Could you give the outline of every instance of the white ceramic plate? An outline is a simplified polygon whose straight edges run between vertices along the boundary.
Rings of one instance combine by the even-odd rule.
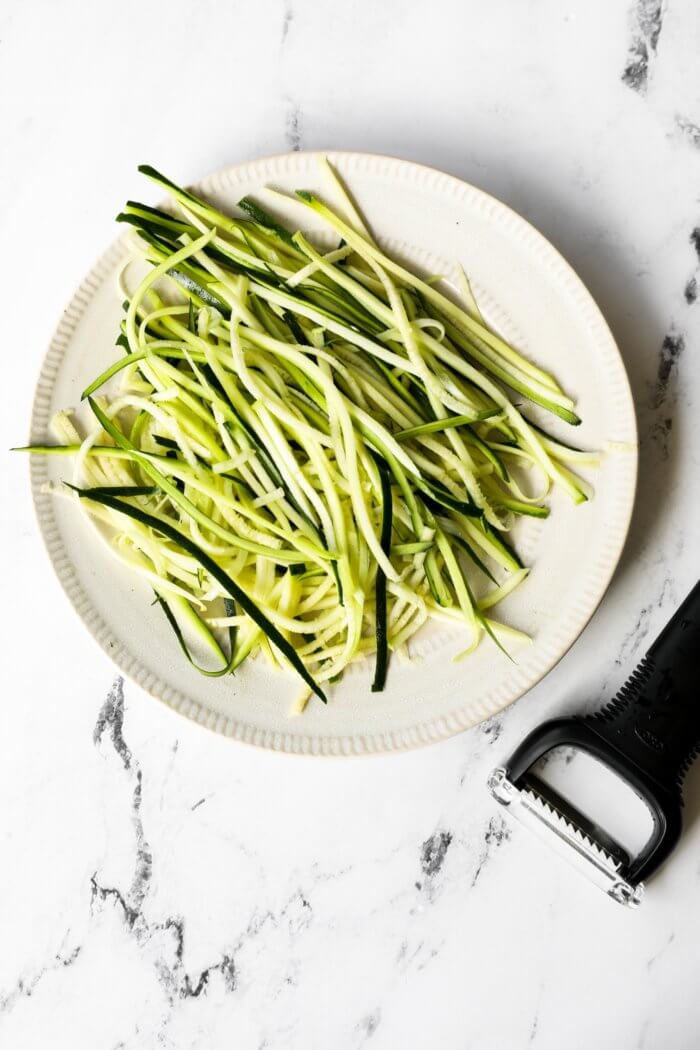
[[[143,688],[189,718],[241,740],[278,750],[318,754],[345,754],[395,750],[445,738],[494,714],[523,694],[556,664],[582,631],[602,597],[621,553],[632,509],[637,463],[635,416],[625,369],[608,327],[586,289],[557,251],[523,219],[483,192],[449,175],[398,159],[350,153],[329,154],[361,206],[374,231],[387,246],[428,271],[448,274],[457,259],[471,276],[486,317],[535,360],[553,372],[576,399],[584,423],[575,431],[563,425],[553,428],[583,447],[613,447],[593,476],[595,500],[578,508],[557,494],[548,521],[529,519],[515,536],[517,547],[532,571],[528,581],[498,608],[498,617],[531,633],[533,645],[520,649],[513,665],[486,638],[472,656],[457,664],[450,658],[466,644],[458,632],[430,627],[413,643],[411,665],[393,659],[385,693],[370,693],[371,665],[359,666],[332,690],[328,707],[313,699],[304,715],[290,720],[288,712],[299,685],[291,675],[272,672],[261,660],[244,667],[236,676],[213,680],[199,676],[184,661],[161,611],[150,606],[150,592],[116,564],[92,529],[70,503],[41,493],[42,482],[67,475],[67,461],[32,456],[32,487],[41,530],[59,579],[81,619],[116,664]],[[39,380],[32,420],[32,441],[48,441],[48,422],[58,408],[77,405],[84,385],[114,359],[114,339],[122,312],[113,277],[126,249],[119,241],[99,260],[70,303],[53,338]],[[227,207],[266,184],[285,190],[321,189],[314,153],[295,153],[232,167],[199,183],[198,190]],[[291,203],[285,218],[311,232],[321,228],[302,206]]]

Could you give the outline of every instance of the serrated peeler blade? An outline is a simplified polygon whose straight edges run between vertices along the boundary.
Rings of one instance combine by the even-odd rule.
[[[643,884],[633,886],[620,874],[625,859],[620,856],[620,848],[610,852],[564,815],[553,802],[532,788],[519,788],[509,779],[505,768],[499,767],[492,771],[487,785],[495,799],[508,808],[510,813],[520,822],[618,902],[634,907],[640,903],[643,896]]]

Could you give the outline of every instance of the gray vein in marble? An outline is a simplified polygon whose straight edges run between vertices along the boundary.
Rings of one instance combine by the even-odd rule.
[[[410,962],[422,945],[421,941],[418,946],[414,951],[411,956],[408,955],[409,943],[405,940],[403,940],[399,948],[396,961],[400,964],[407,960]]]
[[[145,833],[142,816],[143,776],[139,763],[124,739],[124,698],[123,679],[117,676],[100,712],[93,736],[95,744],[99,746],[108,730],[114,750],[133,786],[130,809],[135,842],[134,872],[128,890],[103,884],[96,871],[91,878],[91,913],[95,913],[96,907],[111,900],[121,913],[127,929],[141,945],[156,940],[159,934],[167,933],[169,942],[159,951],[154,965],[159,980],[171,1005],[178,999],[197,998],[205,991],[213,974],[219,973],[228,992],[236,989],[236,969],[232,952],[225,950],[217,961],[205,967],[193,979],[186,971],[184,963],[185,923],[182,917],[170,916],[159,922],[151,922],[143,912],[152,879],[153,855]]]
[[[152,874],[152,853],[145,835],[141,814],[142,798],[142,772],[124,738],[124,715],[125,711],[124,682],[122,676],[117,676],[99,713],[93,736],[94,743],[99,746],[108,728],[112,745],[126,772],[133,781],[131,804],[131,818],[135,841],[135,866],[131,887],[125,896],[117,888],[100,886],[96,871],[91,878],[92,895],[91,899],[93,904],[97,898],[104,900],[109,896],[120,901],[128,926],[133,929],[142,918],[142,907],[148,891]]]
[[[134,875],[129,896],[140,913],[149,888],[152,875],[153,858],[150,847],[145,837],[141,814],[142,792],[142,772],[138,768],[136,776],[132,800],[132,821],[136,843],[136,861]]]
[[[673,427],[673,420],[670,416],[654,421],[649,430],[649,437],[656,446],[660,454],[662,460],[667,460],[670,455],[670,440]]]
[[[500,714],[492,717],[487,721],[476,726],[470,736],[471,747],[459,775],[459,786],[462,787],[471,782],[480,761],[482,760],[493,763],[493,758],[487,757],[492,745],[498,742],[505,727],[506,714]]]
[[[37,987],[50,973],[67,969],[73,965],[82,951],[82,946],[78,945],[66,952],[61,948],[48,963],[43,966],[29,977],[22,975],[11,990],[5,993],[0,993],[0,1013],[9,1013],[22,998],[31,998]],[[63,939],[64,943],[71,931],[67,931]]]
[[[690,235],[690,241],[694,248],[699,264],[700,262],[700,226],[696,226],[693,230]]]
[[[282,47],[284,47],[289,33],[290,27],[294,18],[294,13],[291,5],[288,0],[283,5],[283,16],[280,42]]]
[[[692,231],[689,238],[690,243],[693,248],[696,258],[694,271],[687,280],[684,290],[684,297],[687,304],[692,305],[697,301],[698,295],[698,285],[700,277],[700,227],[696,226]]]
[[[479,728],[483,736],[487,737],[489,744],[495,743],[499,738],[503,729],[503,724],[501,716],[495,716],[480,724]]]
[[[621,644],[620,650],[615,662],[617,666],[621,666],[625,663],[634,659],[640,652],[642,646],[650,631],[650,620],[654,610],[663,608],[668,598],[672,596],[672,584],[668,578],[663,581],[662,588],[658,598],[642,608],[633,627],[625,636]]]
[[[453,837],[452,833],[441,827],[422,843],[420,861],[422,878],[413,883],[425,900],[431,903],[435,900],[442,883],[441,874],[445,863],[445,859]],[[420,905],[418,910],[422,911],[424,906]]]
[[[319,866],[316,861],[311,867],[312,877],[312,886],[329,882],[333,882],[350,873],[354,867],[352,863],[336,869],[324,871],[319,870]]]
[[[284,100],[285,106],[285,124],[284,135],[287,148],[293,152],[298,152],[303,148],[302,135],[302,118],[301,109],[297,101],[291,95],[286,95]],[[294,19],[294,11],[290,0],[284,0],[280,41],[280,50],[283,54]]]
[[[356,1029],[361,1038],[361,1045],[373,1036],[376,1031],[381,1019],[381,1009],[378,1007],[370,1013],[364,1016],[357,1024]]]
[[[698,261],[698,266],[700,269],[700,226],[696,226],[691,234],[691,244],[693,245]]]
[[[422,843],[420,858],[420,863],[423,880],[415,883],[416,888],[423,891],[431,900],[434,895],[435,884],[444,864],[446,855],[453,839],[452,832],[445,830],[438,830]]]
[[[659,950],[647,960],[646,967],[647,971],[651,971],[659,959],[666,951],[675,940],[675,931],[673,931]]]
[[[539,1012],[540,1011],[536,1010],[533,1018],[528,1037],[528,1043],[531,1044],[533,1043],[537,1034],[539,1019]]]
[[[159,972],[161,982],[166,984],[172,1001],[175,997],[184,998],[197,998],[207,987],[212,974],[216,972],[220,973],[227,991],[231,992],[236,990],[237,975],[233,957],[225,952],[219,961],[203,969],[194,982],[184,970],[185,927],[183,918],[171,918],[165,921],[163,928],[172,931],[175,943],[175,957],[177,965],[173,967],[164,966]]]
[[[540,1023],[540,1016],[542,1008],[542,1002],[545,989],[544,982],[540,982],[537,992],[531,1021],[527,1035],[527,1045],[532,1047],[538,1034]]]
[[[505,842],[509,841],[511,837],[510,829],[501,816],[490,818],[483,838],[483,842],[472,879],[471,886],[475,887],[485,866],[491,858],[493,850],[498,848]]]
[[[302,116],[299,104],[288,96],[286,102],[285,129],[285,139],[288,149],[293,152],[299,152],[302,148]]]
[[[403,975],[411,971],[419,973],[425,970],[430,963],[438,956],[447,939],[443,938],[436,943],[430,944],[421,938],[412,949],[407,940],[402,941],[396,957],[397,971]],[[411,915],[416,914],[412,910]]]
[[[97,901],[105,902],[109,898],[113,899],[121,908],[125,920],[130,929],[135,929],[137,922],[141,917],[137,911],[130,906],[122,892],[117,887],[110,887],[100,884],[97,879],[96,871],[91,877],[90,881],[91,889],[91,910],[92,912]]]
[[[278,913],[268,910],[258,915],[254,915],[249,922],[244,934],[239,940],[239,945],[248,938],[258,935],[267,925],[278,926],[282,920],[287,921],[290,931],[297,932],[307,928],[311,921],[312,907],[309,901],[301,890],[297,890],[288,899]]]
[[[696,149],[700,149],[700,127],[692,121],[682,116],[677,114],[675,118],[675,123],[677,128],[683,137]]]
[[[685,336],[672,324],[663,339],[658,354],[656,376],[654,382],[649,385],[649,410],[641,436],[642,445],[649,441],[656,449],[662,461],[668,461],[678,393],[678,374],[679,364],[686,347]]]
[[[175,739],[170,749],[167,765],[159,784],[159,808],[162,812],[166,804],[168,787],[174,771],[176,758],[179,748],[179,740]]]
[[[553,765],[561,765],[568,766],[573,760],[577,753],[577,749],[572,747],[559,746],[550,750],[539,758],[533,767],[533,771],[538,772],[542,771],[547,767]],[[597,700],[593,700],[593,704],[594,708],[598,706]]]
[[[648,621],[654,609],[654,604],[652,603],[642,609],[632,629],[625,637],[621,645],[620,652],[615,662],[619,667],[629,659],[632,659],[639,651],[642,644],[649,632],[649,626]]]
[[[672,329],[664,337],[659,353],[656,382],[652,394],[652,408],[659,408],[666,401],[669,390],[669,385],[673,375],[678,366],[679,360],[685,349],[685,339],[683,335]]]
[[[645,1050],[647,1043],[647,1036],[648,1030],[651,1024],[651,1019],[648,1018],[643,1021],[636,1046],[636,1050]]]
[[[97,747],[101,742],[105,732],[109,732],[112,744],[124,767],[128,771],[131,765],[131,753],[124,740],[123,734],[124,712],[124,679],[120,676],[116,676],[112,686],[99,713],[93,735],[93,741]]]
[[[650,74],[657,51],[662,28],[665,9],[665,0],[636,0],[631,12],[632,36],[629,44],[626,63],[622,76],[622,81],[633,90],[640,94],[646,94]]]

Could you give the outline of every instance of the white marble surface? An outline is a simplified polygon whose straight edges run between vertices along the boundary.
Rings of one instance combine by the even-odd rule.
[[[347,148],[392,153],[442,167],[496,194],[538,225],[570,259],[602,306],[621,345],[636,396],[642,445],[639,497],[627,550],[605,601],[580,641],[545,681],[495,722],[424,751],[386,758],[315,761],[255,752],[192,727],[120,679],[73,615],[49,569],[32,517],[25,461],[3,458],[3,649],[0,718],[0,1045],[9,1050],[144,1050],[156,1047],[290,1050],[439,1047],[443,1050],[689,1049],[698,1046],[697,946],[700,940],[700,768],[687,778],[687,835],[637,913],[622,910],[578,878],[521,830],[505,825],[483,787],[486,773],[542,718],[612,695],[699,573],[700,457],[694,413],[700,405],[700,225],[700,9],[695,0],[530,0],[322,3],[314,0],[119,3],[36,0],[0,11],[2,306],[3,331],[2,448],[24,438],[38,365],[60,310],[84,272],[113,235],[112,216],[125,197],[143,192],[135,165],[148,160],[185,182],[227,163],[294,148]]]

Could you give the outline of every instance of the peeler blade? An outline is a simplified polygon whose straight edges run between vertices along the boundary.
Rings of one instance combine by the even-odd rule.
[[[492,771],[488,781],[488,786],[494,798],[508,809],[522,824],[531,830],[591,881],[619,903],[632,907],[638,906],[643,898],[644,888],[642,883],[633,884],[624,877],[623,871],[629,859],[623,850],[608,840],[603,844],[592,837],[579,821],[574,822],[571,818],[573,811],[564,812],[549,794],[544,784],[541,791],[535,785],[535,777],[520,786],[512,781],[504,767],[498,767]]]

